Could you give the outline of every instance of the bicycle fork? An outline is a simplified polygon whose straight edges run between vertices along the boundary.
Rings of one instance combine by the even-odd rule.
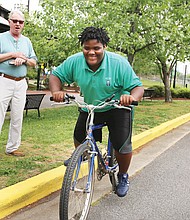
[[[88,179],[85,187],[83,188],[85,189],[78,189],[76,186],[78,182],[78,177],[80,172],[81,166],[83,160],[83,156],[81,156],[80,160],[78,162],[77,168],[73,182],[71,187],[71,191],[87,193],[90,193],[90,187],[92,179],[92,177],[94,166],[95,154],[96,156],[97,152],[89,151],[88,153],[90,156],[90,167],[88,175]]]

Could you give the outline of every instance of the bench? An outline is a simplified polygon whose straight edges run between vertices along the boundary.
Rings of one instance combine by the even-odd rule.
[[[46,94],[27,94],[26,97],[26,102],[24,110],[26,110],[26,116],[27,114],[29,109],[37,109],[38,111],[38,117],[40,117],[40,111],[39,109],[42,101],[45,95]]]
[[[151,102],[153,97],[154,91],[154,89],[144,89],[143,100],[146,99],[151,99]]]
[[[26,97],[26,101],[24,110],[26,110],[26,116],[28,112],[28,110],[33,109],[34,109],[38,110],[38,117],[40,117],[40,108],[39,110],[42,101],[45,95],[46,94],[27,94]],[[9,105],[7,111],[11,111],[10,104]]]

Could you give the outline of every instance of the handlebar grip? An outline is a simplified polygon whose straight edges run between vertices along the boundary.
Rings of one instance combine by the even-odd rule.
[[[54,101],[53,97],[51,95],[50,100],[50,101]],[[63,101],[65,100],[64,98]]]
[[[65,101],[69,101],[70,99],[74,100],[75,98],[75,96],[71,95],[70,95],[66,93],[65,96],[62,101],[64,102]],[[51,95],[50,100],[50,101],[54,101],[53,97]]]
[[[133,105],[138,106],[138,101],[134,101],[130,104]]]
[[[138,101],[132,101],[131,105],[138,106]],[[114,102],[119,104],[121,102],[118,100],[114,100],[116,101]]]

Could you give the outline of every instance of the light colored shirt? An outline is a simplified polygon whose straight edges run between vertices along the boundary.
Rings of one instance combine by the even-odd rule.
[[[142,84],[130,65],[127,59],[120,55],[107,51],[105,51],[104,57],[100,67],[94,72],[89,68],[82,52],[76,54],[69,57],[53,71],[53,75],[58,76],[62,83],[66,82],[66,83],[70,84],[76,82],[78,86],[79,86],[84,97],[84,101],[89,104],[97,105],[101,102],[115,94],[114,99],[119,99],[122,94],[129,94],[132,89],[138,86],[142,86]],[[103,109],[99,111],[104,111]],[[109,108],[104,109],[108,110]]]
[[[2,54],[10,52],[21,52],[28,58],[32,58],[36,60],[37,60],[36,54],[35,53],[33,49],[31,41],[26,37],[22,35],[20,36],[18,40],[15,40],[13,36],[11,35],[9,31],[5,32],[0,34],[0,54]],[[26,76],[27,72],[27,66],[24,64],[20,66],[10,65],[9,62],[13,60],[11,59],[0,63],[0,72],[16,77],[21,77]]]

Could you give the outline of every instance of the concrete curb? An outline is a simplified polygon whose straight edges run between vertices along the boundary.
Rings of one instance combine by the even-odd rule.
[[[190,119],[190,113],[183,115],[170,121],[165,122],[160,125],[141,133],[140,134],[135,136],[132,138],[133,144],[133,150],[134,150],[145,144],[154,139],[162,135],[175,128],[176,128],[181,125],[189,121]]]
[[[61,188],[62,181],[65,170],[65,166],[61,166],[54,169],[43,173],[14,185],[0,190],[0,219],[1,219],[24,207],[37,201],[47,196]],[[134,136],[133,141],[133,150],[137,149],[141,146],[156,138],[181,125],[189,121],[190,121],[190,113],[185,115],[184,115],[170,121],[164,123],[154,128],[141,133],[141,134]]]

